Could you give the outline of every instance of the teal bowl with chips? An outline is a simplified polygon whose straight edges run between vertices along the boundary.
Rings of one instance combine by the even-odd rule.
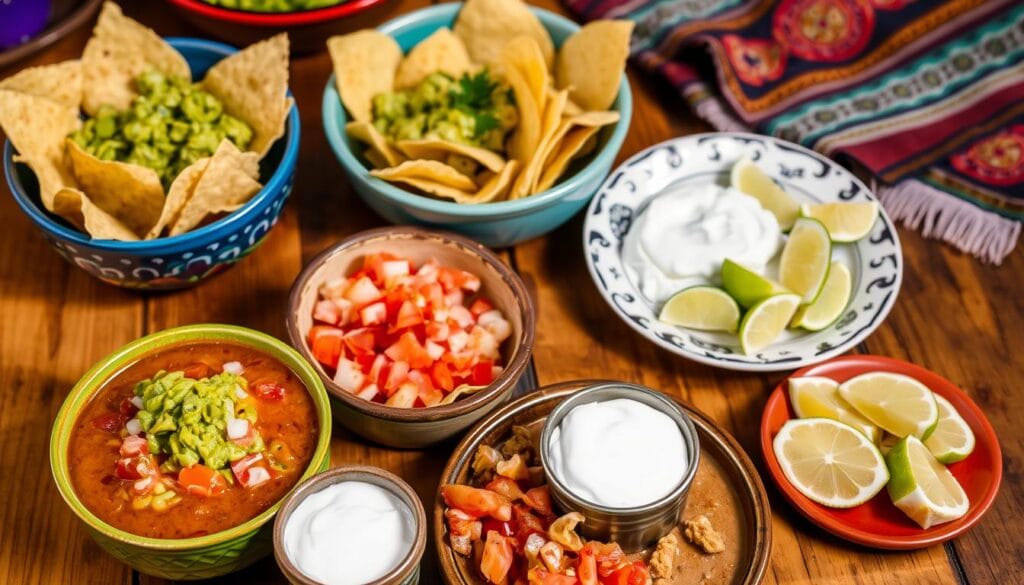
[[[623,74],[617,97],[611,108],[621,116],[618,122],[599,131],[597,145],[592,153],[575,161],[552,188],[520,199],[478,204],[461,204],[414,193],[372,176],[368,164],[353,149],[354,144],[344,130],[349,117],[340,100],[333,74],[328,81],[323,95],[322,108],[323,125],[329,144],[361,199],[381,216],[392,223],[425,225],[463,234],[491,247],[505,247],[540,236],[557,228],[586,206],[609,173],[628,131],[632,112],[632,97],[627,77]],[[449,3],[418,10],[385,23],[378,30],[393,37],[405,53],[442,27],[452,27],[462,3]],[[545,10],[530,7],[558,46],[581,27],[570,20]]]
[[[253,251],[264,239],[276,222],[292,189],[300,141],[300,121],[297,107],[293,107],[287,118],[285,134],[274,145],[260,163],[260,180],[264,187],[239,209],[207,225],[180,235],[140,241],[123,241],[94,239],[43,207],[35,174],[27,166],[15,160],[17,153],[9,139],[4,145],[3,164],[7,183],[15,201],[55,250],[71,263],[104,282],[126,288],[155,290],[191,287],[231,266]],[[167,42],[186,58],[195,78],[202,78],[210,67],[238,50],[226,44],[191,38],[168,38]]]

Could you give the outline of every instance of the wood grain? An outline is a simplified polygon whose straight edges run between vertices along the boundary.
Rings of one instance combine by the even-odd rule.
[[[280,222],[263,245],[242,263],[194,290],[145,296],[105,286],[57,257],[15,205],[5,187],[0,190],[0,216],[8,220],[0,237],[0,387],[0,583],[166,583],[134,573],[99,550],[56,493],[46,462],[50,425],[67,391],[94,361],[142,334],[187,323],[224,322],[253,327],[284,338],[283,316],[288,289],[304,262],[326,246],[357,231],[384,224],[356,197],[328,146],[321,127],[320,99],[331,65],[322,53],[292,59],[290,82],[302,115],[302,145],[294,194]],[[1017,350],[1024,344],[1024,298],[1020,295],[1024,258],[1018,251],[1000,268],[985,266],[942,245],[901,230],[907,266],[901,298],[886,323],[866,343],[862,350],[915,361],[948,377],[969,392],[990,417],[1001,437],[1006,465],[1005,485],[992,511],[979,526],[953,544],[911,553],[878,553],[837,540],[804,520],[767,484],[774,511],[774,548],[769,583],[1020,583],[1024,582],[1024,492],[1024,431],[1013,408],[1024,405],[1024,363]],[[538,307],[535,373],[541,384],[577,378],[612,377],[642,383],[686,399],[733,432],[759,466],[757,430],[764,400],[781,375],[750,375],[717,370],[679,358],[643,340],[614,316],[595,290],[581,260],[581,218],[547,236],[504,252],[504,257],[523,274]],[[619,159],[669,137],[708,130],[662,81],[631,71],[635,109],[631,130]],[[396,451],[366,444],[337,425],[333,438],[332,464],[363,463],[384,467],[405,477],[429,507],[431,503],[450,444],[426,451]],[[126,12],[168,35],[198,35],[162,2],[124,3]],[[82,30],[20,66],[55,62],[79,55],[89,31]],[[218,583],[283,583],[271,558]],[[383,19],[433,3],[428,0],[391,0],[379,13]],[[424,559],[423,584],[439,582],[431,543]],[[564,13],[555,0],[538,0],[533,3]],[[0,79],[15,70],[0,70]]]

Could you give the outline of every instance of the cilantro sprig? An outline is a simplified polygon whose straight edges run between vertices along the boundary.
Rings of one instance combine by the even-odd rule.
[[[453,107],[473,117],[474,121],[474,139],[477,139],[499,126],[499,121],[493,114],[494,105],[493,98],[493,93],[499,84],[492,80],[487,69],[484,69],[473,75],[466,73],[458,80],[458,85],[448,93]]]

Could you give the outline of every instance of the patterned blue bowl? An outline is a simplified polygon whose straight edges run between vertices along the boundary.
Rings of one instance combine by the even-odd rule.
[[[576,162],[553,188],[532,196],[516,200],[474,205],[461,204],[418,195],[371,176],[368,167],[355,153],[344,128],[348,120],[337,93],[333,76],[329,79],[323,95],[322,110],[324,129],[331,147],[360,197],[382,217],[396,224],[418,224],[458,232],[492,247],[504,247],[542,235],[560,226],[587,204],[608,174],[628,131],[632,110],[632,100],[628,79],[624,74],[618,96],[612,107],[622,116],[617,124],[601,129],[599,143],[593,154]],[[385,23],[379,30],[394,37],[403,50],[407,51],[441,27],[451,27],[462,3],[449,3],[418,10]],[[545,10],[532,8],[558,46],[580,27],[574,22]]]
[[[4,145],[3,162],[8,185],[17,203],[62,257],[103,281],[120,287],[155,290],[190,287],[234,264],[256,248],[275,224],[292,189],[300,141],[300,121],[297,107],[293,107],[288,117],[285,136],[275,144],[261,162],[260,171],[264,187],[240,209],[206,226],[178,236],[132,242],[94,239],[42,208],[36,176],[26,165],[14,162],[15,151],[10,141]],[[201,78],[212,65],[237,50],[225,44],[190,38],[169,38],[168,42],[184,56],[196,78]]]

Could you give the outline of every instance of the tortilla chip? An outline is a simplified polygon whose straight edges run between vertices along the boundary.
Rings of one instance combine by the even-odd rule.
[[[153,239],[159,237],[165,228],[176,223],[182,210],[194,193],[195,187],[208,165],[210,157],[205,157],[196,161],[181,171],[172,183],[168,192],[159,220],[147,234],[145,239]]]
[[[497,62],[504,46],[515,37],[526,36],[535,40],[543,55],[543,59],[548,68],[553,67],[555,51],[550,35],[526,4],[520,0],[467,0],[460,11],[453,26],[454,32],[464,43],[470,56],[475,63],[487,65]]]
[[[550,140],[544,145],[540,154],[542,163],[541,169],[546,168],[560,145],[571,129],[578,127],[598,127],[616,123],[621,118],[617,111],[593,111],[591,112],[584,112],[562,119]],[[570,102],[566,102],[567,109]]]
[[[4,89],[46,98],[59,102],[63,105],[73,107],[77,110],[80,105],[82,97],[82,66],[80,60],[69,60],[64,62],[25,69],[14,75],[0,81],[0,89]]]
[[[437,405],[441,405],[454,403],[457,399],[464,395],[471,395],[488,386],[474,386],[467,384],[462,384],[454,389],[454,390],[445,396]]]
[[[380,177],[390,182],[401,183],[413,187],[431,195],[457,200],[473,196],[473,193],[461,190],[432,180],[419,178],[405,177],[398,177],[390,178]]]
[[[376,94],[393,91],[396,70],[403,57],[401,49],[394,39],[387,35],[374,30],[361,30],[347,35],[331,37],[326,43],[333,63],[336,86],[342,102],[353,120],[364,122],[372,122],[372,99]]]
[[[392,166],[384,155],[378,149],[371,147],[366,149],[363,153],[364,158],[371,164],[374,169],[380,169]]]
[[[446,164],[438,161],[428,160],[408,160],[395,167],[369,171],[371,175],[389,181],[400,181],[406,179],[417,179],[435,182],[461,191],[474,192],[477,188],[472,179]]]
[[[524,37],[520,37],[508,44],[501,54],[501,69],[515,96],[519,121],[509,140],[508,149],[509,158],[520,160],[530,160],[539,145],[548,77],[536,45],[533,41]]]
[[[560,49],[555,70],[557,88],[570,88],[570,95],[573,101],[585,110],[607,110],[615,101],[630,50],[630,37],[635,24],[630,20],[597,20],[584,25],[579,31],[568,38]]]
[[[46,98],[7,90],[0,90],[0,125],[17,150],[16,161],[26,163],[34,171],[40,186],[40,199],[47,210],[53,211],[53,198],[57,191],[66,187],[78,187],[64,158],[65,137],[81,126],[77,109]]]
[[[403,156],[395,151],[380,132],[370,122],[364,121],[346,123],[346,132],[352,138],[367,144],[379,152],[387,163],[385,166],[396,166],[405,160]]]
[[[404,89],[416,87],[429,75],[435,72],[443,72],[457,79],[474,68],[464,43],[447,28],[443,27],[415,46],[401,62],[398,66],[394,82],[394,89]]]
[[[165,74],[191,80],[191,70],[183,57],[154,31],[123,15],[120,7],[112,2],[105,2],[92,37],[87,43],[81,59],[83,79],[82,96],[82,109],[94,116],[102,105],[110,105],[119,110],[126,110],[137,94],[134,81],[140,74],[152,69]]]
[[[499,172],[505,167],[507,161],[500,155],[487,149],[439,139],[423,139],[419,140],[402,140],[397,143],[397,148],[410,159],[424,159],[445,161],[449,155],[454,154],[461,155],[472,159],[490,171]]]
[[[578,156],[580,151],[588,141],[599,131],[600,127],[596,126],[585,126],[575,128],[568,133],[542,174],[537,186],[537,192],[545,191],[553,186],[558,179],[563,175],[571,160]]]
[[[206,170],[202,173],[193,189],[192,195],[182,207],[179,217],[171,226],[169,236],[175,236],[190,231],[211,215],[235,211],[261,189],[262,185],[258,182],[259,172],[259,156],[253,152],[242,152],[228,139],[224,138],[207,164]]]
[[[247,149],[264,156],[278,138],[284,135],[287,117],[294,101],[287,96],[289,73],[289,44],[287,34],[281,33],[271,38],[254,44],[222,60],[209,69],[202,83],[204,88],[222,101],[227,112],[247,123],[253,129],[253,138]]]
[[[549,69],[545,63],[540,48],[532,38],[521,36],[510,40],[502,50],[499,62],[503,68],[515,67],[525,79],[535,102],[541,106],[541,111],[548,95],[547,91],[551,81]]]
[[[523,197],[533,193],[535,187],[548,153],[552,150],[553,140],[560,124],[568,95],[567,89],[552,93],[552,98],[547,101],[542,122],[541,135],[537,147],[514,183],[510,197],[512,199]]]
[[[65,188],[54,194],[52,211],[87,233],[93,238],[128,241],[135,241],[139,239],[134,232],[115,218],[97,206],[83,193],[77,189]]]
[[[503,199],[508,195],[511,186],[516,173],[520,167],[519,162],[515,160],[509,160],[500,172],[494,174],[488,179],[474,196],[468,200],[456,201],[460,203],[481,204]]]
[[[153,169],[125,162],[102,160],[85,151],[68,138],[65,143],[74,176],[81,190],[85,192],[91,202],[118,220],[141,238],[158,222],[164,204],[165,194],[158,174]]]

